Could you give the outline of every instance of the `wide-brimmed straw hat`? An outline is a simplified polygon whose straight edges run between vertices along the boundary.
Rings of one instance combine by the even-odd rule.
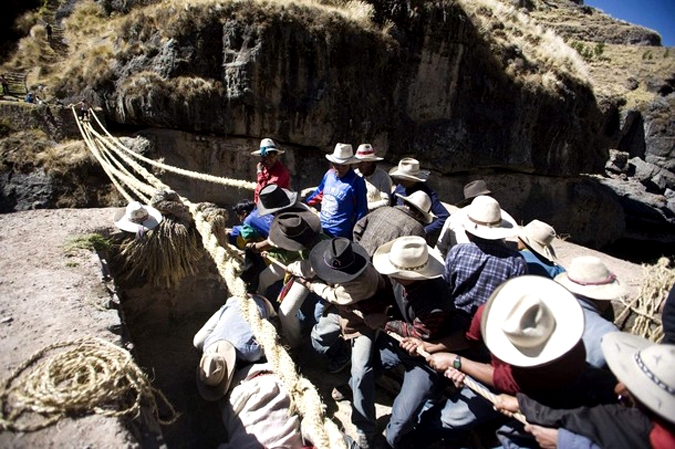
[[[493,193],[488,189],[485,181],[481,179],[477,179],[479,180],[474,180],[468,183],[464,186],[463,191],[464,199],[460,201],[455,205],[460,208],[461,208],[467,205],[476,197],[481,195],[488,196]]]
[[[671,423],[675,423],[675,358],[675,345],[665,344],[656,344],[644,338],[624,332],[613,332],[603,335],[601,343],[601,348],[608,365],[614,374],[641,403],[658,415]]]
[[[261,140],[259,149],[252,152],[251,151],[251,155],[261,156],[265,156],[271,152],[275,152],[282,155],[285,151],[278,148],[273,140],[269,138],[265,138]]]
[[[556,236],[556,233],[553,227],[539,220],[533,220],[525,226],[520,228],[518,232],[518,236],[523,243],[527,246],[527,248],[553,263],[557,262],[555,252],[551,244]]]
[[[335,164],[342,165],[347,165],[356,164],[362,161],[354,157],[353,149],[351,144],[337,143],[332,154],[329,154],[325,156],[329,161]]]
[[[376,162],[384,159],[375,155],[375,151],[371,145],[372,144],[361,144],[357,149],[355,156],[360,162]]]
[[[225,395],[229,388],[234,372],[236,361],[236,351],[233,345],[229,341],[223,340],[219,340],[206,348],[203,354],[196,374],[198,391],[202,397],[208,401],[216,401]]]
[[[335,284],[348,282],[356,278],[364,271],[368,264],[369,257],[365,249],[357,243],[353,242],[346,238],[340,237],[319,242],[312,250],[309,257],[310,263],[319,278],[328,283]]]
[[[442,257],[438,251],[428,246],[424,238],[417,236],[403,236],[384,244],[377,249],[373,255],[373,264],[379,273],[397,278],[412,280],[421,280],[437,278],[444,274],[444,265]]]
[[[498,240],[514,236],[518,229],[516,221],[505,211],[501,209],[499,203],[493,198],[488,196],[480,195],[473,199],[472,203],[457,212],[458,217],[466,232],[481,238],[489,240]]]
[[[260,190],[257,204],[258,210],[258,216],[262,216],[281,211],[297,204],[298,202],[298,193],[280,187],[276,184],[268,184]]]
[[[610,271],[604,263],[599,258],[592,256],[581,256],[572,260],[566,272],[560,274],[555,277],[555,281],[561,284],[573,293],[589,298],[599,300],[610,300],[617,299],[627,294],[627,289],[623,287],[614,273]]]
[[[424,218],[425,224],[431,223],[436,217],[431,210],[432,204],[430,197],[424,192],[420,190],[418,190],[407,196],[396,194],[396,196],[409,205],[413,207],[422,214]]]
[[[492,294],[486,304],[481,321],[482,336],[487,347],[494,356],[508,364],[521,367],[529,367],[542,365],[559,358],[572,349],[581,339],[584,328],[584,318],[582,309],[575,297],[567,290],[552,280],[541,276],[525,275],[510,279],[499,286]]]
[[[310,247],[322,229],[319,217],[314,213],[309,210],[304,212],[285,212],[275,216],[270,228],[268,239],[273,246],[291,251],[299,251]]]
[[[163,217],[160,211],[148,205],[144,205],[137,201],[130,202],[122,214],[121,210],[115,217],[114,222],[117,227],[125,231],[135,233],[141,230],[152,230],[162,221]]]
[[[420,170],[419,161],[413,158],[404,158],[399,161],[398,166],[389,170],[389,175],[393,178],[398,178],[420,182],[426,182],[429,176],[430,172],[426,170]]]

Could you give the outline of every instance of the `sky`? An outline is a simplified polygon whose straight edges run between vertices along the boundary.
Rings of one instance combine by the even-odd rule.
[[[584,4],[601,10],[607,14],[617,19],[621,19],[631,23],[643,26],[657,31],[662,36],[662,46],[675,47],[675,0],[584,0]]]

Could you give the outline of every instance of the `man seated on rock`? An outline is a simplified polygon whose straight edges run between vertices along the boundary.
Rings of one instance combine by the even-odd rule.
[[[556,276],[555,281],[567,288],[576,298],[583,309],[585,324],[582,338],[586,349],[586,362],[597,368],[605,368],[606,362],[600,344],[602,337],[611,332],[615,332],[619,330],[612,321],[607,319],[607,313],[613,318],[612,301],[621,299],[627,292],[618,279],[599,258],[592,256],[581,256],[572,260],[569,266],[569,270]]]
[[[506,280],[527,273],[527,264],[519,252],[506,246],[503,239],[515,235],[517,228],[515,220],[507,213],[501,209],[498,202],[493,198],[481,195],[475,198],[470,205],[456,213],[469,239],[469,243],[460,243],[451,248],[446,259],[444,278],[449,286],[451,298],[457,308],[472,316],[480,305],[484,304],[495,289]]]
[[[445,222],[449,216],[449,212],[440,201],[436,192],[429,187],[426,183],[430,173],[429,171],[420,169],[419,161],[413,158],[404,158],[399,161],[398,166],[393,168],[389,171],[389,175],[397,184],[394,189],[394,193],[399,195],[408,197],[413,193],[420,190],[426,193],[431,200],[432,204],[431,210],[435,217],[431,223],[425,226],[428,241],[435,242],[438,237]],[[392,204],[402,204],[400,199]]]
[[[556,235],[554,228],[544,222],[537,220],[533,220],[524,227],[521,227],[518,232],[518,249],[528,265],[528,273],[547,277],[552,279],[566,270],[559,265],[552,243]]]
[[[480,195],[491,196],[492,192],[488,189],[484,180],[479,179],[470,182],[464,186],[463,192],[464,198],[449,209],[450,215],[443,225],[435,247],[441,254],[444,261],[450,248],[458,243],[466,243],[469,241],[459,218],[462,215],[455,213],[472,202],[474,198]]]
[[[373,147],[369,144],[365,143],[360,145],[357,149],[355,156],[359,161],[355,170],[358,175],[363,177],[366,181],[368,210],[372,211],[378,208],[389,205],[393,187],[392,181],[387,172],[377,167],[376,163],[384,158],[376,156]]]
[[[354,172],[352,166],[361,162],[354,157],[352,146],[348,144],[337,143],[332,154],[326,155],[331,164],[331,168],[325,174],[321,182],[314,192],[309,195],[304,202],[310,206],[321,206],[320,216],[323,232],[331,237],[344,237],[351,240],[353,228],[356,222],[368,213],[367,201],[367,192],[365,180]]]
[[[419,236],[426,239],[424,226],[429,224],[434,218],[431,208],[431,201],[427,194],[420,190],[413,193],[408,197],[397,195],[404,203],[399,206],[387,206],[381,207],[369,213],[355,224],[353,235],[353,239],[362,246],[371,257],[380,246],[399,237],[406,236]]]

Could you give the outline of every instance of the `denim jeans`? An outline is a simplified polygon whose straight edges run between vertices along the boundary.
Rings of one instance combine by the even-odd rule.
[[[325,309],[312,329],[311,334],[311,340],[313,348],[320,354],[326,355],[330,357],[336,350],[338,344],[342,345],[341,337],[341,328],[337,309],[333,306],[328,305]]]
[[[352,422],[358,431],[362,433],[373,442],[376,431],[375,394],[374,351],[375,336],[377,334],[373,330],[366,335],[362,334],[357,337],[350,340],[351,344],[351,371],[350,386],[353,392],[352,413]]]
[[[426,402],[439,396],[444,380],[436,371],[427,366],[425,360],[418,356],[410,356],[407,352],[400,348],[398,343],[382,332],[377,339],[377,345],[383,369],[389,369],[401,364],[406,368],[401,388],[392,405],[390,420],[385,430],[385,437],[390,446],[396,449],[406,433],[410,432],[417,423],[419,414]]]

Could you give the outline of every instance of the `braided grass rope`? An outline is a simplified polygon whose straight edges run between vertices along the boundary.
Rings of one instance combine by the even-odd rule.
[[[284,348],[279,344],[278,335],[275,328],[269,321],[261,319],[253,302],[248,296],[244,283],[239,277],[243,263],[241,251],[224,242],[219,228],[223,225],[222,215],[209,209],[209,204],[194,204],[185,198],[181,197],[182,202],[188,207],[202,240],[203,245],[214,261],[232,296],[239,302],[240,310],[250,325],[256,338],[263,348],[267,359],[280,379],[291,399],[293,407],[302,417],[303,433],[307,434],[317,448],[344,449],[345,444],[342,434],[333,421],[324,417],[325,408],[315,387],[310,381],[299,375],[294,363]],[[164,185],[154,176],[137,163],[130,160],[129,155],[154,166],[179,174],[192,173],[181,169],[176,169],[143,157],[128,149],[108,133],[94,114],[89,112],[108,136],[107,140],[93,130],[91,123],[80,127],[81,131],[92,136],[109,150],[122,159],[145,179],[147,184],[156,188]],[[193,178],[241,188],[253,189],[256,183],[218,178],[208,175],[193,174]],[[99,160],[110,177],[110,162],[101,156]],[[126,177],[121,177],[125,184],[135,184],[140,181]],[[91,148],[97,144],[85,138],[85,142]],[[79,126],[79,117],[75,114]]]
[[[56,343],[41,349],[18,367],[13,372],[0,386],[0,429],[21,432],[35,431],[49,426],[64,417],[92,413],[110,417],[137,417],[144,405],[148,404],[160,423],[166,425],[175,422],[179,415],[162,392],[154,388],[146,375],[135,363],[130,353],[114,344],[98,338],[87,337],[72,341]],[[169,409],[169,419],[160,418],[157,398]],[[51,352],[59,349],[62,351],[46,356]]]
[[[643,264],[644,278],[638,296],[628,304],[622,301],[625,308],[615,320],[616,325],[623,329],[632,317],[635,317],[630,332],[636,335],[641,336],[657,343],[663,339],[663,328],[660,316],[660,311],[667,297],[670,290],[675,284],[675,269],[671,267],[671,261],[665,257],[661,257],[655,265]]]

